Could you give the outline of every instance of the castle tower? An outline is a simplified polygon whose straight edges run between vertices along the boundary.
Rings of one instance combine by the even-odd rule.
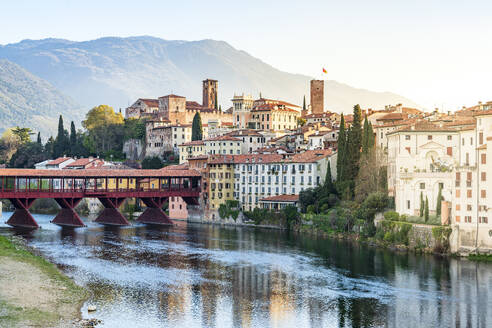
[[[324,80],[311,80],[310,83],[310,95],[311,111],[313,114],[316,113],[323,113],[324,111]]]
[[[203,96],[202,105],[205,107],[209,108],[218,109],[217,98],[217,96],[218,80],[207,79],[203,81]]]

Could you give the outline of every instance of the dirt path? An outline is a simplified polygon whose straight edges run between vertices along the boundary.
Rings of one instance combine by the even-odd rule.
[[[31,253],[21,245],[12,242],[0,236],[0,327],[73,327],[80,317],[80,306],[87,296],[87,292],[61,273],[54,265]]]

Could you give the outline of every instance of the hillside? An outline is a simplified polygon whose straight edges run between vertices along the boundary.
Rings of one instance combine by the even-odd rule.
[[[249,93],[256,97],[261,93],[265,97],[281,99],[301,105],[303,94],[308,98],[310,77],[280,71],[243,51],[235,49],[226,42],[210,40],[192,41],[170,41],[152,37],[135,37],[123,38],[108,37],[84,42],[75,42],[59,39],[27,40],[14,44],[0,46],[0,56],[14,62],[51,83],[58,89],[88,108],[102,103],[112,105],[116,109],[125,107],[140,97],[156,97],[172,93],[183,95],[193,100],[201,102],[201,81],[206,78],[219,79],[219,100],[224,109],[232,104],[230,100],[235,93]],[[327,81],[325,87],[326,108],[337,111],[350,111],[354,103],[359,103],[364,107],[380,108],[387,104],[402,102],[409,106],[417,106],[413,101],[392,93],[379,93],[355,88],[333,81]]]
[[[82,116],[82,111],[78,105],[71,99],[58,91],[48,82],[30,73],[18,65],[4,59],[0,59],[0,133],[6,129],[17,125],[21,126],[30,127],[37,131],[41,131],[45,138],[50,134],[55,133],[59,115],[63,114],[66,121],[73,120],[79,121]]]

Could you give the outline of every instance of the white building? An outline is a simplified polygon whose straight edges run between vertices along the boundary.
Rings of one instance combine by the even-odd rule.
[[[475,124],[433,124],[429,122],[420,122],[408,127],[387,134],[388,146],[388,187],[390,195],[394,195],[396,208],[399,213],[418,216],[420,205],[420,195],[428,199],[430,212],[435,212],[439,187],[448,206],[443,206],[442,219],[449,218],[453,231],[451,238],[452,251],[481,249],[492,249],[492,223],[488,220],[492,208],[491,189],[492,185],[489,179],[492,175],[491,165],[492,151],[492,111],[482,111],[475,114]]]
[[[329,150],[312,150],[290,156],[275,154],[252,154],[235,156],[234,161],[234,197],[240,201],[241,205],[244,210],[250,210],[260,206],[260,200],[266,197],[282,195],[297,195],[302,191],[308,188],[312,188],[324,183],[325,176],[329,161],[331,166],[333,179],[336,178],[336,154]]]

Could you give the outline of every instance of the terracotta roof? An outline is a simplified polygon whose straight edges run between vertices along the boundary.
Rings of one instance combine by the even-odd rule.
[[[186,163],[182,163],[184,164],[169,165],[161,169],[162,170],[187,170],[189,167],[190,166]]]
[[[259,101],[274,102],[277,104],[293,107],[301,108],[300,106],[289,103],[284,101],[271,99],[264,98],[260,98]]]
[[[79,178],[88,177],[127,177],[131,178],[142,177],[187,177],[198,176],[202,175],[198,171],[189,169],[190,170],[175,170],[171,169],[165,170],[138,170],[134,169],[128,170],[94,169],[66,170],[62,169],[54,170],[21,169],[20,169],[0,169],[0,176],[16,176],[23,177],[27,176],[40,177],[81,177]]]
[[[240,155],[235,155],[234,158],[234,162],[243,164],[248,163],[248,164],[255,163],[255,164],[260,163],[272,163],[281,162],[283,157],[281,154],[244,154]]]
[[[185,98],[187,97],[179,96],[174,94],[168,94],[170,95],[166,95],[158,98]]]
[[[262,135],[256,131],[254,130],[247,129],[243,129],[241,130],[237,130],[227,133],[227,135],[235,137],[246,136],[255,136],[262,137]]]
[[[402,120],[407,118],[409,116],[406,114],[392,112],[394,113],[389,113],[383,116],[376,119],[376,121],[385,121],[392,120],[390,121],[398,120]]]
[[[397,133],[402,132],[457,132],[458,130],[457,128],[445,126],[446,125],[438,125],[428,121],[418,121],[418,122],[406,126],[391,132],[388,135]]]
[[[292,195],[283,194],[283,195],[272,196],[260,199],[260,201],[265,202],[298,202],[299,200],[299,195],[294,194]]]
[[[332,155],[333,151],[330,149],[322,149],[320,150],[308,150],[301,153],[297,153],[293,155],[286,159],[285,158],[285,162],[296,163],[312,163],[318,161],[318,160]]]
[[[278,105],[274,104],[264,104],[254,107],[251,111],[251,112],[266,111],[284,111],[286,112],[299,113],[300,115],[299,111],[290,108],[284,107],[279,107]]]
[[[159,101],[156,99],[151,99],[139,98],[140,101],[144,102],[147,106],[152,107],[159,107]]]
[[[188,162],[194,160],[204,160],[208,159],[208,155],[199,155],[195,156],[192,156],[187,158]]]
[[[47,163],[46,165],[58,165],[68,160],[73,159],[70,157],[60,157]]]
[[[231,136],[225,135],[221,136],[220,136],[212,138],[206,139],[204,140],[205,142],[210,141],[242,141],[241,139],[235,138]]]
[[[210,155],[207,162],[210,164],[233,164],[234,162],[234,155]]]
[[[95,161],[97,161],[97,165],[101,165],[105,162],[103,160],[96,158],[80,158],[69,164],[65,167],[71,167],[86,166],[90,164]],[[96,164],[95,162],[94,164]]]
[[[184,143],[178,146],[189,146],[204,145],[204,141],[202,140],[194,140],[196,141],[192,141]]]

